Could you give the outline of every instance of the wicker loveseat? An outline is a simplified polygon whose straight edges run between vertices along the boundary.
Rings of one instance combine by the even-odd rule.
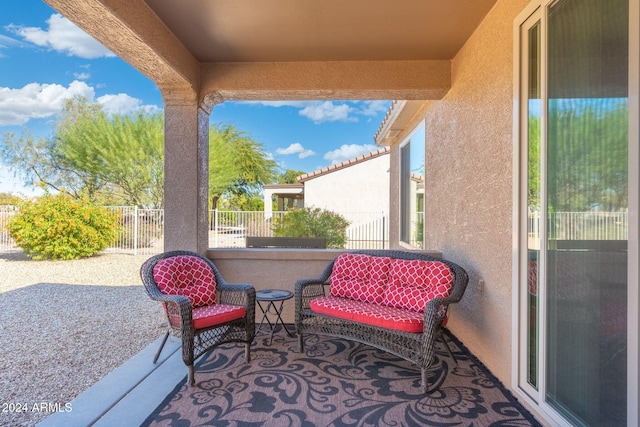
[[[295,285],[295,325],[298,336],[300,353],[303,349],[303,334],[318,334],[343,338],[367,344],[396,355],[416,364],[421,370],[423,390],[428,391],[427,371],[434,357],[434,346],[447,315],[448,304],[459,302],[469,281],[466,271],[455,263],[435,257],[415,252],[388,250],[362,250],[342,254],[329,264],[318,278],[298,280]]]

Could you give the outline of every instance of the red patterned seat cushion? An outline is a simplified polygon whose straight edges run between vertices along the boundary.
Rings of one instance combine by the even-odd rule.
[[[317,313],[334,317],[366,324],[405,332],[418,333],[423,331],[423,314],[409,310],[381,305],[345,298],[330,296],[314,298],[310,303],[311,310]]]
[[[197,308],[193,310],[192,314],[194,327],[196,329],[200,329],[216,325],[243,318],[246,314],[246,309],[242,306],[237,306],[221,304],[216,304]]]
[[[231,321],[243,318],[246,314],[246,309],[242,306],[237,306],[221,304],[217,304],[195,308],[193,309],[192,314],[193,325],[195,329],[201,329],[225,323]],[[174,327],[180,327],[181,320],[179,315],[170,315],[169,320]]]
[[[213,271],[205,261],[197,257],[188,255],[176,256],[160,260],[155,266],[153,272],[154,278],[160,291],[165,294],[170,295],[182,295],[188,297],[194,308],[215,304],[216,300],[216,280]]]
[[[422,313],[424,312],[427,302],[435,298],[448,296],[453,283],[453,275],[450,268],[445,264],[439,261],[392,259],[389,274],[389,284],[384,295],[383,304],[393,307],[402,308]]]
[[[343,297],[378,304],[382,302],[384,293],[387,285],[389,274],[389,267],[391,263],[391,259],[387,257],[377,257],[361,254],[348,254],[342,254],[335,260],[330,280],[330,295],[338,297]]]

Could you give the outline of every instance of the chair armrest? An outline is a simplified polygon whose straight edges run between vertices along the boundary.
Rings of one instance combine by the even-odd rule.
[[[224,282],[226,283],[217,283],[217,289],[219,293],[219,300],[221,304],[245,306],[251,306],[255,304],[255,296],[256,292],[254,287],[252,285],[244,283],[233,284]]]
[[[162,294],[160,291],[154,292],[152,290],[148,293],[153,300],[158,301],[165,303],[175,304],[182,311],[188,310],[191,316],[192,306],[190,300],[186,296],[180,295],[174,295]]]
[[[193,308],[191,302],[186,296],[178,295],[166,295],[158,292],[157,294],[151,295],[151,299],[162,302],[165,309],[165,313],[170,326],[177,328],[183,326],[187,329],[192,330],[193,326],[192,314]],[[179,316],[181,324],[177,325],[172,322],[172,318],[174,318]]]

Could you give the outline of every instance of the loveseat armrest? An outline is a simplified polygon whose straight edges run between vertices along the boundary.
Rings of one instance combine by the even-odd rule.
[[[325,295],[325,286],[329,284],[330,279],[335,261],[335,260],[330,261],[319,276],[315,278],[303,278],[296,281],[295,286],[295,301],[296,323],[298,323],[300,310],[309,308],[309,303],[313,298]]]
[[[313,279],[299,279],[295,284],[296,310],[300,309],[309,308],[309,304],[312,299],[325,295],[325,287],[329,284],[328,280],[322,280],[318,278]]]

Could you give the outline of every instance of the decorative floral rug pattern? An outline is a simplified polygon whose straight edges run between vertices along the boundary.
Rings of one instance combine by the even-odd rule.
[[[188,387],[184,380],[147,419],[143,426],[236,426],[240,427],[259,426],[368,426],[536,426],[540,425],[454,337],[447,333],[446,338],[457,360],[457,364],[448,355],[442,343],[438,344],[437,358],[429,374],[430,393],[423,394],[420,384],[420,371],[409,362],[369,346],[341,339],[305,335],[305,354],[298,353],[297,340],[280,331],[269,347],[267,338],[258,338],[252,347],[250,364],[244,363],[244,345],[228,345],[214,350],[202,358],[196,366],[196,387]]]

